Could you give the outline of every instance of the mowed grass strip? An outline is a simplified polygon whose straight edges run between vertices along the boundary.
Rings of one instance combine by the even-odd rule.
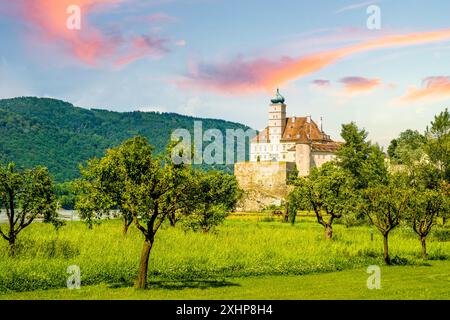
[[[235,278],[210,281],[158,281],[152,282],[150,288],[146,290],[136,290],[131,287],[118,288],[109,284],[104,284],[93,286],[83,286],[77,290],[62,289],[16,293],[0,295],[0,299],[31,300],[36,299],[43,300],[52,299],[57,300],[96,299],[111,300],[130,299],[135,300],[146,299],[153,300],[226,299],[299,300],[350,300],[380,300],[384,299],[407,300],[421,299],[450,300],[450,261],[433,261],[427,266],[398,266],[381,268],[381,289],[368,290],[366,283],[369,275],[363,268],[338,272],[297,276],[268,276],[244,278]]]
[[[158,234],[150,259],[149,281],[207,281],[219,278],[230,278],[298,275],[354,269],[374,264],[382,265],[382,237],[374,230],[374,241],[370,240],[370,228],[365,226],[348,228],[337,224],[334,229],[334,241],[323,240],[323,228],[311,218],[300,218],[295,226],[277,221],[265,222],[246,219],[228,219],[214,234],[186,232],[178,225],[175,229],[166,224]],[[133,282],[137,273],[139,258],[143,240],[139,232],[133,228],[125,238],[121,233],[121,222],[117,220],[108,220],[90,230],[81,222],[70,222],[57,232],[49,225],[38,223],[33,224],[21,233],[18,242],[18,255],[10,258],[7,253],[7,241],[0,241],[0,293],[60,288],[66,287],[68,265],[80,266],[83,286],[105,283],[112,285],[127,285]],[[420,243],[410,227],[406,226],[393,231],[390,240],[391,255],[395,262],[404,265],[421,265],[420,252]],[[436,228],[440,239],[431,234],[428,245],[431,260],[444,260],[450,258],[450,243],[446,237],[448,229]]]

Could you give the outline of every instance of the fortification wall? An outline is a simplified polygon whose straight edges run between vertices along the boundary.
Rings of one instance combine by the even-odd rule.
[[[295,162],[246,162],[244,163],[236,163],[234,167],[234,173],[240,188],[244,190],[244,195],[237,208],[240,211],[260,211],[269,205],[280,205],[282,200],[287,196],[289,189],[287,182],[289,174],[295,169]]]

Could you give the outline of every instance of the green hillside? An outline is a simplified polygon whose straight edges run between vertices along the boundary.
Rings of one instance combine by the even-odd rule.
[[[221,120],[196,118],[172,113],[146,112],[129,112],[123,113],[94,109],[87,109],[76,107],[69,103],[53,99],[29,97],[16,98],[0,100],[0,162],[15,161],[19,167],[29,167],[40,165],[47,166],[57,182],[61,182],[75,179],[79,174],[79,164],[95,156],[101,156],[105,149],[115,146],[135,135],[141,135],[147,137],[151,144],[155,146],[156,152],[162,152],[169,141],[172,131],[178,128],[187,129],[193,133],[194,120],[201,120],[203,124],[203,130],[214,128],[221,130],[225,136],[225,129],[242,129],[247,130],[248,126]],[[206,169],[232,170],[232,166],[219,165],[211,166],[204,165]]]

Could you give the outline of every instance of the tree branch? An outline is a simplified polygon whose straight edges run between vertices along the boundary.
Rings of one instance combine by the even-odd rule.
[[[139,231],[140,230],[146,237],[148,234],[148,233],[144,226],[141,225],[138,218],[136,217],[138,216],[134,216],[133,220],[135,224]]]
[[[9,237],[6,236],[1,229],[1,226],[0,228],[0,234],[5,240],[9,241]]]

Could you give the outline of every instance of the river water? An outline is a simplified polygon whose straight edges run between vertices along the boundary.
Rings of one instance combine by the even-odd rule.
[[[74,210],[58,210],[58,213],[63,220],[68,221],[79,221],[80,219],[77,212]],[[8,221],[7,218],[5,210],[1,210],[0,213],[0,223],[4,223]],[[34,221],[41,221],[41,219],[37,219]]]

